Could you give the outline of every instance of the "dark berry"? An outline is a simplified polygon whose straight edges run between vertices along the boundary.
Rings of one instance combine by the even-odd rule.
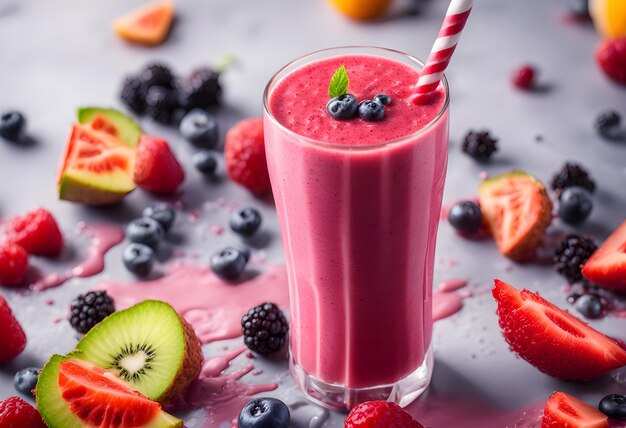
[[[193,159],[194,167],[203,174],[209,176],[214,174],[217,168],[218,164],[217,158],[215,154],[209,151],[201,151],[194,154]]]
[[[124,104],[133,111],[138,114],[143,114],[146,109],[146,99],[147,91],[145,86],[141,82],[139,78],[131,77],[127,77],[123,85],[120,97]]]
[[[389,105],[391,102],[391,98],[389,95],[385,94],[376,94],[373,99],[376,101],[378,101],[384,105]]]
[[[626,396],[622,394],[611,394],[604,397],[600,402],[598,407],[600,411],[612,419],[626,420]]]
[[[13,384],[16,390],[20,393],[27,395],[33,395],[31,390],[35,389],[41,369],[33,367],[29,367],[18,371],[14,376]]]
[[[535,83],[536,70],[531,66],[526,65],[526,66],[521,67],[514,72],[512,79],[514,85],[518,88],[524,90],[529,90],[534,87]]]
[[[10,141],[17,142],[23,137],[26,124],[25,116],[21,113],[16,111],[10,111],[0,115],[0,137]]]
[[[595,190],[595,183],[591,178],[588,172],[579,164],[567,162],[561,170],[554,175],[551,183],[551,187],[557,194],[559,196],[565,188],[577,186],[582,187],[593,193]]]
[[[591,212],[593,207],[593,203],[591,194],[586,188],[576,186],[574,187],[569,187],[563,190],[559,199],[559,215],[562,220],[570,224],[577,224],[582,222],[587,219]]]
[[[358,104],[357,100],[355,96],[351,94],[345,94],[338,97],[330,99],[326,106],[326,110],[333,118],[338,119],[350,119],[356,116],[358,108]]]
[[[603,307],[601,300],[597,295],[589,294],[585,294],[576,300],[574,305],[577,311],[581,313],[585,317],[591,319],[596,319],[602,317]]]
[[[469,233],[477,232],[482,222],[482,214],[479,206],[474,201],[461,201],[454,204],[450,209],[448,213],[448,220],[453,227],[460,232]]]
[[[218,127],[217,122],[214,117],[205,111],[200,109],[194,109],[184,116],[184,117],[180,123],[180,132],[185,139],[196,146],[206,148],[214,148],[218,141]]]
[[[219,73],[207,68],[202,68],[195,71],[187,78],[178,82],[178,87],[182,101],[182,105],[189,110],[196,108],[204,108],[219,104],[221,100],[222,89],[219,80]]]
[[[114,303],[110,296],[104,291],[92,291],[78,296],[72,301],[70,309],[70,323],[75,330],[81,334],[85,334],[93,327],[115,311]]]
[[[244,253],[239,248],[227,247],[213,254],[210,260],[211,269],[212,269],[214,273],[223,279],[228,280],[235,280],[239,278],[245,269],[248,259]]]
[[[480,162],[487,162],[498,149],[497,145],[498,139],[492,137],[488,131],[469,131],[464,138],[462,145],[462,150],[471,157]]]
[[[378,121],[382,120],[385,116],[385,110],[384,106],[380,101],[374,100],[364,100],[359,103],[358,109],[359,117],[362,119],[369,121]]]
[[[159,222],[152,218],[148,217],[143,217],[132,221],[126,228],[126,236],[131,242],[143,244],[153,248],[157,247],[159,243],[163,240],[164,234],[163,228]]]
[[[146,97],[146,113],[156,121],[165,124],[171,124],[174,120],[174,113],[179,107],[179,103],[176,94],[173,90],[158,86],[153,86],[148,91]]]
[[[155,257],[155,253],[153,249],[147,245],[136,243],[132,243],[124,249],[122,258],[124,264],[129,271],[139,276],[145,276],[149,275],[153,268]]]
[[[568,295],[566,299],[568,303],[573,304],[582,296],[580,293],[573,293],[569,295]]]
[[[168,232],[173,224],[176,217],[176,212],[174,208],[169,204],[165,203],[158,203],[154,205],[149,206],[144,209],[142,213],[143,217],[147,217],[157,221],[161,226],[163,228],[164,232]]]
[[[260,226],[262,221],[262,218],[259,212],[255,209],[251,207],[244,207],[246,208],[237,209],[231,214],[229,223],[232,230],[241,235],[247,237],[251,236],[256,233]]]
[[[275,398],[264,397],[257,398],[249,402],[241,411],[238,420],[238,424],[239,428],[288,428],[290,421],[290,412],[286,404]]]
[[[582,279],[581,267],[590,257],[597,248],[596,244],[590,237],[574,235],[573,234],[566,237],[560,244],[556,250],[553,260],[555,270],[567,279],[570,283],[574,283]]]
[[[249,248],[244,246],[238,245],[236,247],[242,254],[247,264],[249,261],[251,257],[251,252]]]
[[[262,355],[268,355],[279,351],[284,347],[289,326],[283,313],[276,304],[268,302],[250,309],[242,318],[241,323],[245,343],[248,348]]]
[[[571,13],[577,17],[584,18],[589,17],[588,0],[569,0],[569,5]]]
[[[595,128],[599,135],[604,138],[611,139],[619,138],[621,134],[620,126],[621,124],[621,117],[619,113],[615,111],[611,110],[600,113],[595,122]]]
[[[166,88],[173,88],[174,79],[171,71],[166,65],[155,63],[147,66],[141,74],[140,79],[142,84],[148,89],[155,86],[158,86]]]

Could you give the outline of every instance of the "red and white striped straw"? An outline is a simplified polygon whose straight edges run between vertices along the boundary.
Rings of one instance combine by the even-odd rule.
[[[459,40],[463,29],[471,12],[473,4],[473,0],[452,0],[447,11],[446,16],[424,67],[420,74],[415,90],[415,102],[420,103],[427,102],[437,88],[442,77],[448,65]]]

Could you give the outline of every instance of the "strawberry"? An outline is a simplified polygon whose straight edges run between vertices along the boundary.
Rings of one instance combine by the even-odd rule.
[[[414,420],[411,415],[395,403],[384,401],[370,401],[358,405],[350,412],[344,423],[344,428],[423,428],[421,424]]]
[[[493,295],[498,304],[499,323],[505,338],[514,352],[543,372],[552,376],[567,380],[589,380],[626,365],[626,351],[613,340],[597,331],[579,319],[553,305],[538,295],[527,290],[520,291],[496,278]]]
[[[7,241],[15,243],[24,248],[29,254],[54,257],[59,255],[63,249],[64,241],[63,236],[55,219],[50,212],[42,208],[38,208],[22,216],[16,216],[9,220],[5,229]]]
[[[541,242],[545,232],[552,219],[552,203],[543,184],[531,175],[521,171],[513,171],[483,181],[479,188],[479,199],[483,218],[491,234],[497,242],[500,252],[505,256],[514,260],[523,260],[532,256]]]
[[[28,267],[28,254],[20,245],[9,242],[0,246],[0,285],[9,286],[16,286],[22,284],[24,278]]]
[[[608,420],[607,416],[580,400],[563,392],[554,392],[549,399],[544,409],[544,414],[541,427],[546,428],[608,428]]]
[[[3,428],[47,428],[46,427],[41,416],[35,408],[21,398],[13,396],[1,402],[0,403],[0,427]]]
[[[185,176],[184,171],[165,140],[150,136],[142,135],[139,140],[135,162],[134,179],[135,183],[144,190],[157,193],[174,193],[184,180]]]
[[[616,82],[626,86],[626,37],[622,37],[615,39],[608,39],[600,44],[596,51],[596,60],[601,68],[607,76]]]
[[[245,187],[258,196],[265,194],[271,190],[264,143],[263,124],[261,117],[252,119],[242,120],[229,130],[226,137],[225,150],[225,160],[228,174],[233,181]]]
[[[626,293],[626,222],[625,220],[592,255],[582,268],[582,275],[592,282],[605,288],[621,292]]]
[[[18,321],[15,318],[10,308],[5,300],[0,295],[0,345],[0,363],[6,363],[11,361],[23,351],[26,345],[26,337],[24,332]]]

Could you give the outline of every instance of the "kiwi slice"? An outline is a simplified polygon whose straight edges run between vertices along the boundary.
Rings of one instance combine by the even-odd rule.
[[[80,351],[83,359],[105,369],[112,371],[138,391],[147,397],[162,404],[167,404],[181,394],[200,373],[203,358],[200,343],[191,326],[166,302],[148,300],[113,314],[91,329],[76,346],[76,350]]]

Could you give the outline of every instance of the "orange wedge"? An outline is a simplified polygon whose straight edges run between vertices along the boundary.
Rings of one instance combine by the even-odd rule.
[[[128,41],[151,46],[160,44],[165,40],[169,33],[173,20],[175,12],[172,0],[157,0],[145,5],[126,14],[116,19],[113,23],[113,28],[120,37]]]

